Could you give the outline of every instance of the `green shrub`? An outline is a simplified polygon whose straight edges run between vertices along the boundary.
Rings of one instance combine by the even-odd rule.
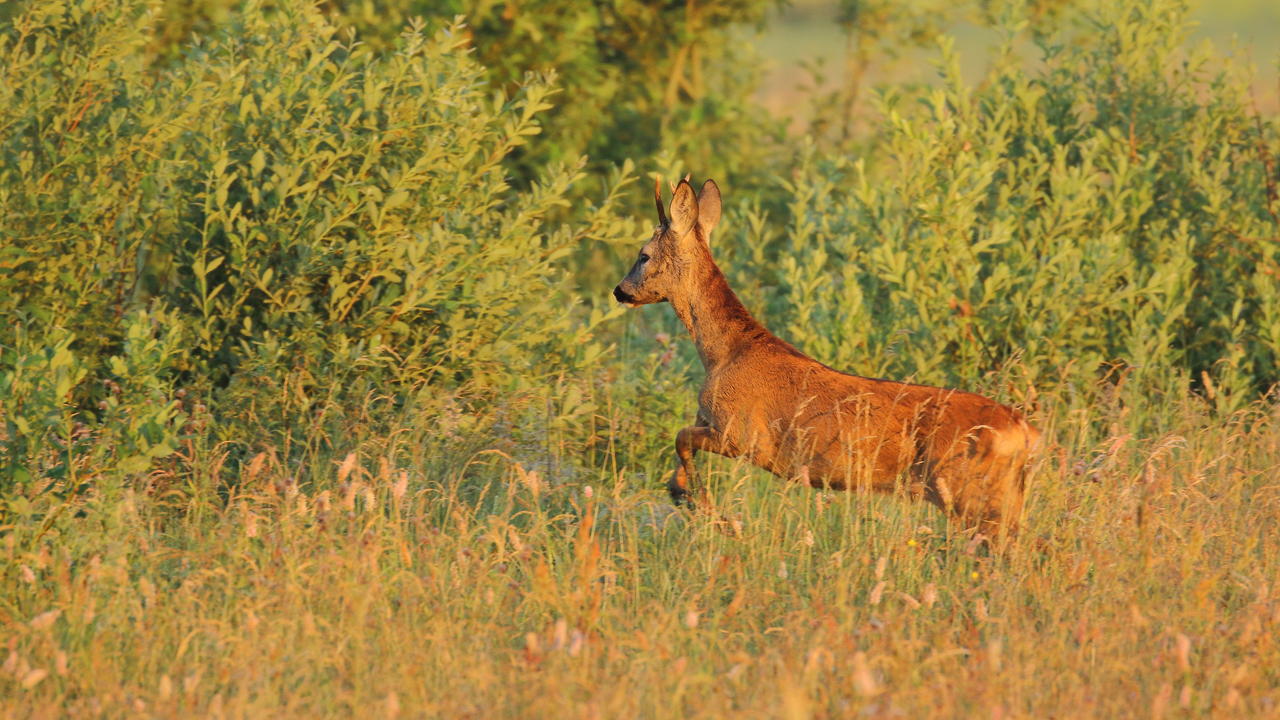
[[[0,317],[1,367],[16,399],[5,408],[7,459],[32,477],[58,465],[59,441],[79,423],[119,446],[95,460],[106,473],[137,474],[182,442],[291,445],[296,434],[339,439],[350,416],[421,417],[470,416],[463,426],[543,444],[589,445],[596,407],[650,388],[661,356],[645,335],[672,320],[659,310],[596,332],[611,312],[607,291],[634,252],[650,214],[631,158],[670,176],[687,167],[700,176],[725,172],[729,210],[715,250],[750,303],[777,330],[823,361],[851,371],[967,386],[986,385],[983,372],[1021,368],[1028,385],[1092,389],[1098,376],[1135,377],[1145,393],[1199,387],[1224,408],[1239,407],[1274,382],[1280,329],[1274,184],[1275,123],[1255,116],[1239,78],[1209,72],[1205,54],[1181,57],[1186,28],[1180,6],[1157,0],[1094,12],[1053,8],[1080,21],[1058,46],[1040,25],[1023,33],[1044,44],[1040,69],[1024,70],[1014,25],[1003,58],[977,88],[966,87],[949,59],[942,88],[882,93],[883,129],[872,139],[786,141],[745,100],[755,66],[732,63],[731,25],[759,18],[763,3],[737,1],[647,10],[629,5],[544,5],[505,19],[506,5],[466,4],[475,24],[417,22],[396,40],[362,45],[331,18],[357,18],[358,7],[200,5],[211,29],[157,62],[155,54],[172,36],[150,4],[78,0],[65,4],[23,3],[0,32],[5,81],[0,86]],[[906,12],[866,32],[892,38],[930,24],[926,13]],[[675,399],[632,401],[637,424],[670,411]],[[214,418],[197,432],[191,413],[198,397]],[[782,177],[781,192],[756,192],[765,176]],[[623,355],[600,365],[612,341],[622,341]],[[534,43],[554,27],[562,42]]]
[[[5,347],[0,366],[0,393],[5,399],[3,442],[0,442],[0,466],[3,470],[2,487],[6,494],[16,487],[26,487],[35,477],[29,466],[34,458],[45,460],[44,471],[54,478],[66,477],[66,465],[57,461],[66,457],[58,452],[59,437],[64,445],[73,432],[70,394],[88,373],[85,364],[69,349],[73,339],[66,333],[43,335],[33,339],[19,327],[11,337],[12,344]]]
[[[767,12],[781,3],[776,0],[704,0],[694,3],[655,3],[642,0],[608,0],[588,3],[575,0],[543,0],[531,4],[480,0],[336,0],[331,3],[338,17],[375,45],[388,45],[395,35],[387,31],[418,15],[439,22],[458,16],[465,17],[476,53],[495,87],[513,88],[528,71],[556,70],[563,92],[545,117],[548,139],[522,150],[521,167],[587,154],[597,169],[666,150],[686,159],[702,171],[723,177],[727,171],[748,176],[758,171],[767,135],[780,129],[750,98],[758,78],[752,48],[740,40],[742,27],[763,23]]]
[[[53,502],[73,497],[100,479],[146,473],[156,462],[173,454],[182,442],[186,421],[192,416],[173,392],[174,361],[183,356],[186,342],[178,317],[160,310],[133,312],[123,319],[123,339],[120,353],[101,360],[76,353],[74,336],[59,328],[37,337],[19,325],[10,337],[13,344],[0,349],[0,396],[6,399],[0,418],[0,518],[20,507],[40,516],[51,511]],[[75,397],[96,370],[101,380],[94,414],[79,409]],[[207,409],[196,405],[197,422]]]
[[[701,169],[722,178],[731,173],[755,180],[779,135],[782,126],[752,101],[760,66],[742,28],[764,24],[768,11],[782,4],[777,0],[702,0],[696,3],[654,3],[641,0],[505,2],[490,0],[328,0],[317,4],[336,27],[349,28],[362,44],[381,54],[403,46],[402,28],[420,17],[429,31],[466,21],[461,31],[484,70],[484,83],[508,93],[516,93],[529,73],[556,72],[561,93],[540,119],[547,132],[541,142],[524,146],[506,164],[521,179],[535,179],[549,162],[573,163],[585,153],[597,173],[666,150],[688,158]],[[199,0],[189,3],[167,2],[152,47],[161,63],[172,63],[191,34],[207,35],[231,21],[230,0]]]
[[[777,264],[763,280],[768,312],[785,336],[840,368],[973,387],[976,376],[1018,360],[1032,382],[1048,390],[1064,380],[1084,389],[1119,366],[1144,381],[1138,386],[1180,394],[1194,381],[1229,407],[1244,404],[1275,382],[1280,335],[1280,292],[1275,281],[1280,235],[1266,149],[1278,147],[1275,124],[1254,115],[1243,79],[1209,68],[1210,50],[1183,55],[1187,24],[1181,4],[1152,0],[1075,16],[1084,22],[1069,45],[1044,44],[1041,70],[1026,70],[1010,47],[978,88],[966,87],[951,56],[944,62],[945,84],[916,98],[886,90],[880,104],[887,130],[859,158],[810,143],[785,191],[790,199],[788,224],[779,238],[751,222],[726,252]],[[750,288],[754,266],[738,269],[741,284]]]
[[[188,48],[180,61],[157,75],[140,58],[154,28],[141,5],[85,0],[64,7],[31,4],[0,41],[7,63],[0,182],[0,212],[5,216],[0,313],[35,338],[55,340],[83,364],[77,412],[82,420],[116,421],[95,410],[104,393],[93,380],[115,370],[106,362],[130,341],[124,318],[158,300],[170,309],[164,322],[191,341],[153,367],[157,383],[180,384],[208,394],[226,418],[269,402],[287,377],[309,377],[313,386],[349,389],[353,398],[376,386],[392,392],[426,386],[487,393],[524,391],[601,350],[584,336],[603,315],[577,320],[561,260],[587,236],[604,237],[631,229],[609,210],[631,173],[624,168],[604,191],[604,204],[572,208],[582,223],[547,225],[548,218],[566,213],[568,189],[582,177],[582,160],[548,167],[534,183],[514,193],[508,182],[507,158],[539,132],[538,115],[547,109],[553,78],[531,76],[510,96],[489,91],[458,24],[429,39],[412,29],[400,49],[386,58],[337,39],[337,29],[312,9],[246,10],[226,32]],[[7,328],[0,345],[15,346]],[[228,439],[246,434],[232,425]]]

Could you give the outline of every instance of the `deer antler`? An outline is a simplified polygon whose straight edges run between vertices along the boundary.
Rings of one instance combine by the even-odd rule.
[[[660,178],[655,177],[655,203],[659,219],[661,225],[665,226],[669,224],[669,222],[665,214],[661,192],[661,183]]]

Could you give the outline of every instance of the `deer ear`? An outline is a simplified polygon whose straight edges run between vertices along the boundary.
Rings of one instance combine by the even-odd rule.
[[[720,218],[722,208],[720,191],[714,180],[707,179],[697,197],[698,211],[698,223],[702,230],[704,237],[709,240],[710,234],[717,224]]]
[[[698,220],[698,201],[692,188],[687,181],[682,180],[676,188],[671,204],[670,211],[671,226],[678,236],[683,236],[691,229]]]

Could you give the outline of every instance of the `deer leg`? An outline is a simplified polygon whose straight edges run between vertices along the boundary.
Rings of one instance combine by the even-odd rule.
[[[700,450],[711,452],[728,457],[737,457],[740,453],[732,444],[714,429],[704,424],[697,424],[680,430],[676,438],[676,453],[679,462],[667,485],[669,493],[676,504],[691,504],[690,493],[694,486],[701,491],[706,491],[697,480],[693,462],[695,453]],[[699,418],[699,423],[704,422]]]
[[[679,505],[690,504],[689,497],[691,481],[691,476],[693,472],[692,461],[693,450],[688,445],[687,431],[710,426],[700,411],[696,416],[694,425],[685,428],[677,433],[676,440],[677,465],[667,482],[667,488],[674,504]],[[688,457],[689,461],[684,460]]]

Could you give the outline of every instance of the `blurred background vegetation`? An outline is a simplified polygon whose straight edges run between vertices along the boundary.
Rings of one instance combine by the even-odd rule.
[[[18,626],[0,680],[42,695],[51,711],[156,708],[214,713],[223,698],[258,716],[284,706],[232,672],[176,690],[164,663],[195,646],[193,667],[269,662],[255,654],[305,638],[305,679],[277,678],[298,714],[363,713],[361,697],[399,707],[377,681],[335,700],[329,649],[363,632],[351,609],[373,596],[386,603],[367,657],[425,631],[487,656],[471,663],[419,656],[450,700],[435,710],[455,716],[487,692],[520,692],[521,681],[453,686],[454,672],[491,672],[484,659],[508,652],[516,672],[577,641],[548,617],[571,618],[583,638],[615,634],[680,603],[737,614],[743,595],[713,587],[711,558],[739,552],[711,529],[662,523],[673,432],[691,419],[700,364],[673,315],[661,307],[624,314],[608,294],[652,228],[651,180],[715,177],[727,202],[712,250],[747,305],[776,333],[839,370],[979,390],[1026,410],[1051,438],[1028,528],[1059,539],[1061,570],[1033,588],[1036,558],[978,591],[961,541],[913,554],[902,590],[959,611],[921,631],[921,647],[977,634],[965,603],[1006,601],[1009,611],[1008,655],[1034,656],[1045,632],[1062,630],[1053,678],[1101,672],[1085,642],[1099,627],[1051,602],[1104,575],[1112,583],[1092,597],[1111,611],[1113,697],[1173,702],[1123,660],[1146,642],[1169,644],[1180,677],[1218,694],[1179,694],[1184,708],[1273,710],[1280,664],[1253,625],[1280,622],[1253,573],[1275,578],[1276,496],[1275,387],[1280,349],[1280,5],[1239,0],[1190,7],[1176,0],[795,1],[753,0],[351,0],[303,1],[33,0],[0,4],[0,536],[5,537],[0,616]],[[805,593],[835,609],[842,639],[864,631],[869,606],[847,607],[854,564],[880,603],[885,562],[842,560],[847,546],[887,548],[893,533],[914,539],[931,511],[849,501],[832,514],[759,478],[733,507],[780,533],[746,538],[744,587],[779,578],[737,631],[746,653],[776,620],[797,637],[811,631]],[[693,638],[698,613],[634,636],[675,638],[657,654],[705,663],[744,695],[781,688],[760,713],[782,716],[790,686]],[[260,643],[237,598],[256,593],[294,599],[273,609],[278,637]],[[1021,709],[1032,716],[1080,712],[1088,697],[1029,689]],[[906,653],[919,712],[941,707],[925,688],[950,666]],[[647,639],[582,676],[598,689],[651,648]],[[659,692],[617,696],[604,715],[663,714]],[[436,609],[448,628],[390,622],[410,598]],[[1191,667],[1180,639],[1189,626],[1223,659]],[[1148,639],[1145,616],[1182,607],[1186,626]],[[711,692],[680,707],[719,715],[742,708]],[[1240,583],[1216,601],[1197,582],[1216,571]],[[985,677],[1000,670],[985,635],[971,653]],[[43,611],[53,599],[85,621],[69,630]],[[954,717],[988,705],[967,695],[945,706]],[[803,642],[775,657],[814,668]],[[511,706],[556,711],[543,697],[507,698]],[[1165,559],[1126,552],[1164,544],[1179,551]],[[294,554],[337,563],[282,568]],[[865,672],[857,693],[874,699],[878,680]],[[601,573],[631,593],[603,596]],[[484,588],[484,606],[448,603]],[[795,681],[825,693],[820,671]],[[653,683],[684,682],[655,665]]]

